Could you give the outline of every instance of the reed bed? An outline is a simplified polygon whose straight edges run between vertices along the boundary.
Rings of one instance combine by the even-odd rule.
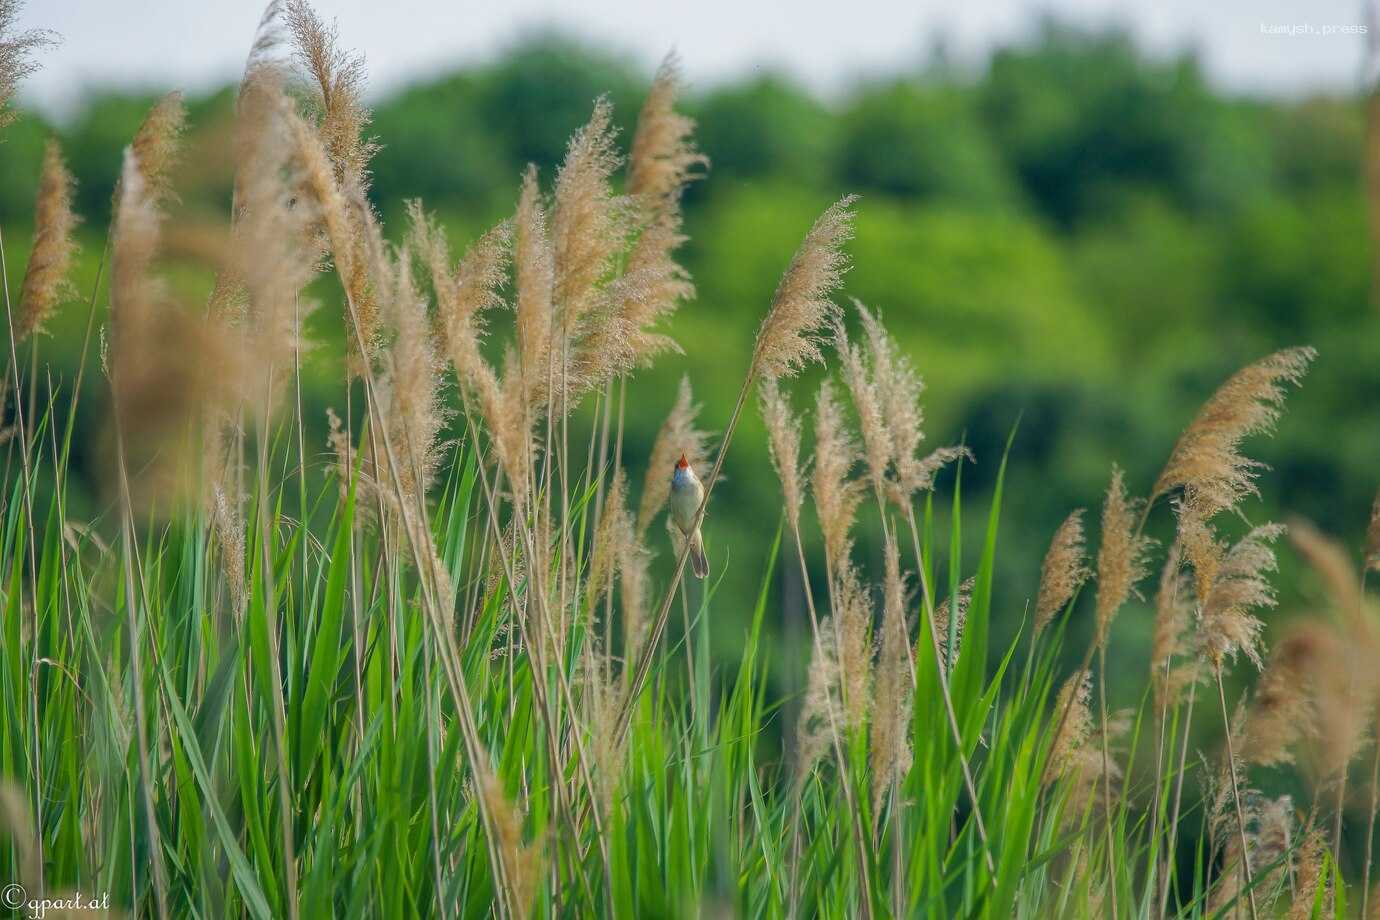
[[[370,135],[362,62],[303,0],[270,5],[249,57],[236,108],[234,196],[218,229],[180,210],[175,178],[189,127],[176,94],[156,105],[126,151],[98,276],[73,278],[72,182],[53,143],[36,178],[35,237],[26,268],[3,267],[8,331],[6,470],[0,521],[0,880],[15,911],[86,895],[108,914],[159,916],[1252,916],[1323,916],[1369,909],[1380,756],[1374,746],[1377,628],[1365,578],[1380,565],[1380,498],[1364,546],[1344,547],[1307,524],[1254,522],[1260,463],[1246,451],[1271,429],[1316,355],[1288,348],[1248,365],[1206,398],[1151,483],[1111,467],[1100,516],[1075,508],[1054,535],[1001,535],[1050,545],[1028,588],[1030,624],[1005,648],[989,639],[1005,462],[954,446],[923,449],[922,379],[874,309],[840,307],[855,200],[844,196],[802,233],[763,316],[730,414],[698,406],[689,378],[668,404],[643,484],[629,482],[622,421],[640,370],[675,349],[673,316],[694,306],[694,282],[679,261],[682,191],[710,169],[678,104],[678,61],[662,64],[626,145],[601,98],[553,176],[515,176],[512,215],[456,253],[422,201],[408,204],[406,226],[385,228],[369,196]],[[673,463],[684,454],[705,483],[699,511],[715,562],[712,503],[744,411],[761,410],[784,507],[774,543],[745,551],[763,577],[749,617],[717,620],[711,579],[686,583],[686,541],[659,535]],[[1109,710],[1106,653],[1129,601],[1143,593],[1154,609],[1145,696],[1132,712]],[[40,349],[45,323],[58,309],[89,311],[83,371],[106,381],[104,403],[61,403]],[[783,664],[765,638],[785,579],[799,588],[808,614],[809,675],[786,699],[767,698],[768,671]],[[106,503],[97,520],[73,521],[67,502],[74,431],[88,415],[106,425]],[[1318,609],[1274,628],[1276,554],[1293,551],[1317,574]],[[339,368],[328,444],[309,443],[299,380],[307,358]],[[977,557],[963,553],[961,466],[976,461],[998,471]],[[0,114],[48,36],[12,34],[14,3],[0,0]],[[303,319],[316,309],[342,316],[346,347],[323,357]],[[712,666],[708,635],[741,629],[738,660]],[[866,526],[884,550],[877,572],[855,547]],[[1194,725],[1214,726],[1223,742],[1198,748]],[[800,372],[824,366],[817,390],[799,393]],[[1152,519],[1175,536],[1160,546],[1146,532]],[[809,566],[806,545],[823,545],[823,569]]]

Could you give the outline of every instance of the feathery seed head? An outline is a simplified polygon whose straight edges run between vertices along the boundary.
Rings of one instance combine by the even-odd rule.
[[[815,766],[825,753],[842,717],[842,707],[840,703],[840,673],[835,629],[827,617],[820,622],[808,672],[807,686],[797,723],[795,744],[796,750],[795,786],[797,794]]]
[[[899,553],[894,534],[889,532],[886,543],[883,621],[880,634],[875,692],[875,709],[871,726],[870,751],[874,808],[894,781],[904,775],[910,764],[909,728],[912,708],[912,693],[910,652],[906,619],[906,581],[900,569]]]
[[[78,221],[71,208],[74,180],[64,163],[57,142],[50,139],[45,148],[35,209],[34,236],[29,261],[23,281],[15,324],[15,341],[21,341],[29,335],[43,332],[45,322],[51,317],[57,306],[72,290],[69,274],[73,257],[77,249],[71,235]]]
[[[844,704],[843,721],[850,727],[858,727],[865,723],[871,704],[871,633],[873,610],[869,587],[863,584],[855,566],[845,554],[838,563],[835,618],[839,629],[838,659]]]
[[[1370,621],[1363,614],[1364,599],[1361,593],[1358,574],[1346,550],[1336,541],[1324,534],[1307,521],[1296,518],[1290,521],[1289,534],[1295,547],[1322,581],[1329,599],[1348,625],[1356,629],[1359,639],[1364,638],[1372,632]]]
[[[826,378],[821,385],[816,402],[815,435],[816,440],[812,479],[812,489],[828,556],[836,562],[846,555],[849,533],[862,497],[862,482],[848,478],[856,458],[856,446],[848,429],[842,408],[835,396],[832,380]]]
[[[148,193],[157,205],[164,203],[173,195],[170,176],[181,148],[181,140],[185,127],[186,112],[181,92],[171,92],[160,99],[148,113],[137,131],[132,144],[133,153]]]
[[[1086,565],[1085,541],[1082,518],[1085,509],[1079,508],[1070,513],[1054,534],[1043,562],[1034,619],[1034,632],[1037,637],[1068,603],[1090,573]]]
[[[1205,520],[1224,510],[1233,508],[1247,495],[1256,494],[1255,478],[1262,465],[1240,453],[1240,444],[1247,436],[1270,432],[1278,420],[1286,394],[1285,384],[1298,385],[1317,353],[1310,347],[1300,347],[1277,352],[1243,368],[1225,382],[1204,405],[1180,437],[1151,492],[1151,501],[1177,488],[1183,488],[1186,501],[1196,505]]]
[[[873,368],[869,367],[862,348],[850,342],[841,315],[831,317],[835,350],[841,362],[843,377],[858,415],[863,442],[863,454],[874,489],[878,495],[885,494],[888,470],[892,461],[892,440],[886,425]]]
[[[38,65],[32,60],[32,55],[39,50],[57,43],[58,35],[47,30],[31,30],[19,33],[14,33],[14,26],[22,6],[22,0],[0,0],[0,128],[6,127],[16,117],[10,107],[19,83],[38,69]]]
[[[363,101],[365,72],[363,56],[340,48],[337,27],[327,26],[305,0],[288,0],[285,11],[285,21],[293,42],[295,56],[310,78],[313,90],[311,100],[318,132],[341,187],[362,194],[368,187],[368,165],[380,145],[362,136],[373,116]]]
[[[1251,611],[1275,607],[1276,599],[1267,577],[1276,570],[1276,560],[1272,544],[1285,531],[1282,525],[1268,524],[1254,528],[1229,548],[1218,542],[1206,522],[1196,521],[1191,513],[1186,519],[1181,513],[1180,539],[1184,541],[1185,554],[1195,569],[1201,647],[1215,669],[1242,653],[1259,668],[1263,667],[1260,640],[1263,624]],[[1186,533],[1183,520],[1188,520],[1190,528]]]
[[[842,248],[852,233],[852,205],[857,196],[847,196],[834,204],[817,219],[787,268],[774,295],[770,308],[757,333],[751,373],[773,378],[795,376],[808,364],[823,360],[817,336],[839,312],[830,298],[848,267],[848,260]]]
[[[769,440],[771,461],[781,484],[786,513],[793,531],[799,533],[799,512],[803,500],[802,471],[800,464],[801,431],[799,418],[794,415],[786,395],[782,393],[776,378],[765,378],[759,386],[760,405]]]
[[[1188,657],[1194,651],[1190,629],[1193,612],[1192,583],[1184,570],[1182,544],[1177,539],[1171,546],[1162,570],[1156,597],[1155,615],[1152,636],[1151,663],[1151,679],[1157,706],[1162,710],[1169,703],[1178,699],[1180,690],[1198,678],[1200,672],[1195,660],[1175,668],[1173,662],[1176,657]]]
[[[1372,507],[1366,538],[1363,565],[1366,570],[1380,571],[1380,493],[1378,491]]]
[[[1125,488],[1123,472],[1114,465],[1102,515],[1102,531],[1097,563],[1096,629],[1098,646],[1106,643],[1113,618],[1136,589],[1136,585],[1147,573],[1146,556],[1152,540],[1135,532],[1136,518],[1140,503],[1129,498]]]

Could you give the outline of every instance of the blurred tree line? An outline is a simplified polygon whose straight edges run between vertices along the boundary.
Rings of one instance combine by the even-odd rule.
[[[821,99],[784,74],[761,73],[722,85],[693,89],[687,103],[713,168],[687,197],[687,261],[700,291],[671,328],[687,354],[667,358],[629,389],[627,453],[636,483],[650,440],[682,374],[690,374],[708,428],[722,427],[744,368],[753,330],[792,251],[815,214],[845,191],[862,194],[848,292],[882,312],[926,376],[930,443],[967,441],[979,460],[963,472],[966,511],[981,513],[1003,446],[1018,417],[1003,522],[1001,603],[1015,630],[1050,533],[1072,506],[1098,506],[1112,461],[1127,468],[1133,488],[1145,489],[1196,406],[1235,368],[1276,348],[1308,342],[1321,357],[1274,438],[1253,448],[1275,470],[1263,478],[1264,516],[1298,512],[1349,538],[1361,534],[1380,475],[1380,340],[1372,301],[1363,171],[1364,110],[1361,96],[1286,100],[1228,96],[1210,85],[1193,55],[1147,56],[1126,34],[1046,20],[1026,40],[995,51],[980,69],[958,68],[938,52],[912,70],[858,83],[834,99]],[[486,64],[468,66],[377,100],[373,129],[383,146],[375,162],[373,193],[386,220],[400,228],[402,201],[417,197],[442,215],[458,245],[512,211],[523,164],[536,163],[549,183],[570,133],[587,119],[594,97],[608,93],[629,132],[650,75],[628,61],[559,34],[534,35]],[[73,118],[56,126],[32,115],[11,127],[0,150],[0,204],[13,286],[18,282],[42,143],[55,132],[79,181],[78,207],[86,218],[83,285],[89,291],[123,148],[153,97],[98,93]],[[737,440],[707,532],[714,555],[730,561],[723,591],[733,600],[748,598],[779,504],[756,419]],[[234,103],[230,89],[188,100],[191,118],[212,137]],[[46,345],[56,365],[75,358],[85,318],[73,308]],[[339,400],[338,374],[307,389],[314,419]],[[208,207],[228,202],[228,182],[205,193]],[[812,398],[817,372],[797,392],[800,407]]]

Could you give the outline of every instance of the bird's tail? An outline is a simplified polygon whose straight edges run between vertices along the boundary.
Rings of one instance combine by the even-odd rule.
[[[709,574],[709,567],[704,551],[701,533],[697,529],[690,542],[690,559],[693,571],[696,577],[703,579]]]

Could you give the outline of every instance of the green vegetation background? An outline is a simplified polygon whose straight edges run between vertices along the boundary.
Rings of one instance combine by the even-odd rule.
[[[1098,508],[1112,462],[1125,466],[1133,489],[1144,490],[1197,405],[1234,369],[1280,346],[1314,344],[1321,356],[1274,438],[1251,449],[1273,467],[1252,518],[1298,513],[1347,538],[1360,539],[1380,474],[1380,314],[1372,301],[1371,255],[1363,181],[1364,111],[1361,97],[1288,100],[1228,96],[1212,88],[1193,57],[1150,58],[1119,32],[1087,32],[1049,21],[1024,42],[998,50],[977,70],[950,65],[939,51],[913,70],[870,79],[828,101],[771,72],[692,91],[687,101],[713,169],[686,199],[689,244],[683,252],[700,294],[676,316],[671,330],[687,353],[668,357],[629,386],[626,455],[636,489],[652,437],[686,373],[704,407],[702,425],[720,429],[730,412],[757,322],[791,253],[814,216],[845,191],[861,193],[847,292],[881,311],[928,381],[928,429],[932,445],[964,440],[978,456],[963,472],[966,506],[981,514],[1007,435],[1016,423],[993,610],[994,639],[1002,644],[1019,628],[1049,535],[1071,507]],[[403,200],[418,197],[444,218],[458,247],[512,211],[523,164],[535,161],[548,182],[571,132],[587,118],[595,96],[608,93],[629,130],[650,75],[625,59],[561,36],[537,34],[491,60],[377,99],[373,132],[383,145],[374,168],[374,196],[387,223],[400,228]],[[69,120],[53,125],[32,114],[9,128],[0,152],[0,207],[12,295],[22,275],[41,144],[55,132],[78,179],[84,253],[76,282],[86,297],[94,278],[121,151],[154,96],[97,93]],[[755,414],[735,442],[706,532],[717,578],[716,617],[748,613],[781,506]],[[105,511],[97,397],[89,405],[75,470],[87,487],[72,513],[89,521]],[[338,348],[308,363],[306,414],[323,455],[325,407],[341,404]],[[73,302],[41,346],[59,387],[74,380],[85,309]],[[203,154],[214,151],[234,90],[187,100]],[[1143,670],[1146,617],[1122,617],[1112,658]],[[804,650],[789,602],[774,635]],[[229,185],[213,185],[190,205],[224,209]],[[338,336],[335,298],[314,321],[322,337]],[[1309,595],[1285,560],[1285,602]],[[728,653],[742,634],[736,626],[714,632]],[[668,566],[669,545],[653,530],[660,566]],[[812,398],[817,372],[796,392],[799,405]]]

